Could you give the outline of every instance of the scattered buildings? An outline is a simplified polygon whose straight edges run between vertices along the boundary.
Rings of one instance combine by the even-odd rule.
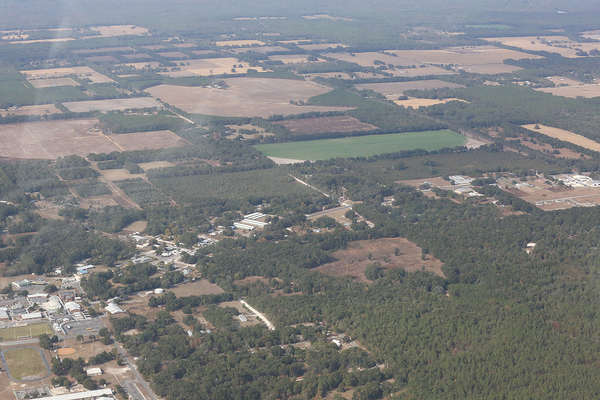
[[[576,188],[587,187],[593,187],[595,188],[600,187],[600,181],[592,179],[588,176],[576,174],[568,174],[564,175],[559,175],[554,177],[563,182],[565,185]]]
[[[452,184],[457,185],[468,185],[475,179],[464,176],[456,175],[454,176],[449,176],[449,178]]]

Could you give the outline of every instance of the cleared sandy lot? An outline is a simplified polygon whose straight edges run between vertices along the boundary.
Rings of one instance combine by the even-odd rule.
[[[436,89],[441,88],[454,88],[465,87],[462,85],[456,84],[439,80],[423,80],[419,81],[397,82],[364,84],[358,84],[354,86],[359,90],[368,89],[373,90],[382,94],[391,96],[396,95],[402,95],[404,91],[417,89],[420,90]]]
[[[80,84],[70,78],[51,78],[49,79],[42,79],[30,80],[29,82],[33,87],[38,88],[43,88],[61,86],[77,86]]]
[[[542,88],[538,89],[538,90],[557,95],[571,98],[575,98],[580,96],[588,98],[596,97],[600,96],[600,85],[594,84],[581,84],[583,85],[564,86],[560,87],[548,88]]]
[[[49,114],[62,113],[55,105],[51,104],[47,104],[45,105],[23,106],[16,109],[10,109],[6,111],[0,111],[0,115],[5,116],[8,114],[17,115],[40,115]]]
[[[63,103],[71,112],[79,112],[100,111],[104,113],[111,110],[122,110],[130,108],[139,108],[160,107],[162,104],[155,99],[148,97],[142,97],[138,98],[118,99],[85,101],[75,102],[67,102]]]
[[[345,110],[349,108],[339,107],[298,106],[289,104],[290,100],[306,100],[313,96],[329,92],[330,88],[308,81],[259,78],[229,78],[225,80],[228,86],[227,90],[221,89],[211,89],[199,87],[188,87],[168,85],[159,85],[145,90],[152,95],[189,113],[224,116],[257,116],[266,117],[276,114],[286,115],[304,113],[313,111]]]
[[[525,37],[507,37],[485,38],[483,39],[490,42],[499,42],[506,45],[517,47],[528,50],[539,51],[544,51],[557,53],[564,57],[577,58],[576,52],[581,51],[587,52],[593,49],[600,49],[600,43],[579,43],[572,41],[566,36],[540,36],[540,40],[535,36],[529,36]]]
[[[364,275],[367,266],[375,262],[379,262],[384,270],[401,267],[410,272],[423,269],[434,273],[440,276],[444,276],[441,270],[443,263],[430,255],[426,255],[422,261],[422,250],[418,246],[404,238],[394,238],[392,239],[383,239],[359,241],[350,243],[346,249],[337,251],[331,254],[337,261],[319,266],[316,270],[327,275],[340,276],[349,275],[362,282],[370,282]],[[397,247],[398,255],[394,254]]]
[[[392,50],[388,52],[399,55],[397,57],[413,60],[424,63],[443,64],[470,65],[493,64],[502,64],[504,59],[536,59],[542,57],[512,50],[503,49],[493,46],[476,46],[468,49],[456,48],[449,48],[441,50]]]
[[[583,136],[564,130],[543,125],[539,124],[540,129],[534,129],[536,124],[530,124],[521,126],[525,128],[560,140],[569,142],[594,151],[600,151],[600,143],[594,141]]]

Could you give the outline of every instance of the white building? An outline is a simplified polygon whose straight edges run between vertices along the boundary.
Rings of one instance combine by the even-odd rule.
[[[89,377],[95,376],[102,375],[102,371],[101,368],[97,367],[92,367],[94,368],[89,368],[86,370],[87,376],[91,376]]]

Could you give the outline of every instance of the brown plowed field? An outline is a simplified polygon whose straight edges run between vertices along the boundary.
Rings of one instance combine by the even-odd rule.
[[[404,238],[388,238],[382,239],[359,241],[350,243],[345,250],[339,250],[331,254],[337,261],[319,266],[316,270],[327,275],[338,276],[344,276],[349,275],[362,282],[371,282],[364,277],[364,272],[368,265],[378,261],[384,269],[403,268],[408,272],[424,269],[440,276],[444,276],[441,270],[443,263],[430,255],[426,255],[425,260],[421,259],[422,253],[421,248]],[[395,248],[399,248],[399,256],[395,255]]]
[[[346,107],[296,106],[289,103],[290,99],[296,101],[302,100],[306,101],[311,97],[329,92],[330,88],[308,81],[260,78],[229,78],[224,79],[228,86],[227,90],[196,87],[189,87],[169,85],[160,85],[144,90],[152,95],[187,112],[209,115],[222,116],[250,117],[255,116],[266,117],[276,114],[286,115],[304,113],[314,111],[338,111],[350,109]]]
[[[308,134],[312,134],[328,132],[343,132],[366,131],[377,129],[375,126],[361,122],[357,119],[349,116],[335,116],[331,117],[322,117],[302,119],[294,119],[277,122],[274,123],[283,125],[293,133]]]

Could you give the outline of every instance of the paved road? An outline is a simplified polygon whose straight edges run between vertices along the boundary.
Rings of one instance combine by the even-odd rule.
[[[135,381],[129,380],[125,381],[122,381],[122,385],[133,400],[147,400],[145,396],[141,393],[135,384]]]
[[[126,352],[112,336],[116,348],[120,357],[125,361],[135,377],[137,382],[139,383],[148,394],[152,400],[159,400],[154,394],[146,382],[138,372],[134,364],[130,359],[128,354]],[[137,387],[134,393],[138,393]],[[144,400],[144,397],[141,397],[140,400]],[[133,395],[130,391],[129,393]]]

